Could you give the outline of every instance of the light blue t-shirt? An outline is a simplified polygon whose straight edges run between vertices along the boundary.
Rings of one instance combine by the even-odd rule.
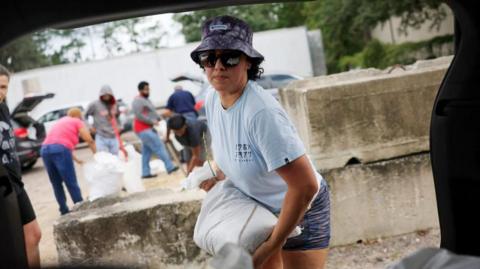
[[[300,139],[294,126],[288,118],[287,114],[275,98],[253,81],[248,81],[245,90],[239,99],[228,109],[223,108],[218,93],[212,88],[206,99],[205,107],[209,130],[212,138],[212,148],[215,161],[228,178],[239,190],[261,203],[274,212],[279,212],[287,190],[287,184],[275,171],[275,170],[304,155],[305,151],[304,145]],[[315,171],[319,185],[322,177]]]

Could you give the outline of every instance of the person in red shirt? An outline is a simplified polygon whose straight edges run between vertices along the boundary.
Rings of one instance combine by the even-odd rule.
[[[169,174],[179,169],[179,167],[174,165],[166,149],[164,142],[160,139],[153,126],[158,124],[161,119],[152,103],[149,99],[150,88],[148,82],[143,81],[138,84],[139,95],[134,100],[132,104],[132,109],[135,116],[133,129],[134,131],[142,141],[142,178],[147,178],[156,177],[156,175],[152,175],[149,164],[152,154],[154,154],[163,161],[167,173]]]

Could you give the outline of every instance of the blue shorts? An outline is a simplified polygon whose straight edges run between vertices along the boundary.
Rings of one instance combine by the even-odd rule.
[[[315,250],[328,248],[330,239],[330,206],[329,189],[325,179],[321,183],[320,191],[312,204],[310,209],[306,212],[303,219],[299,225],[302,231],[301,235],[291,238],[289,238],[283,247],[283,250],[290,251]]]

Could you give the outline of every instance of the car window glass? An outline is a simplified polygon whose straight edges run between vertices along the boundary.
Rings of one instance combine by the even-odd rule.
[[[61,118],[67,115],[67,113],[69,109],[69,108],[65,109],[59,111],[59,118]]]
[[[44,118],[43,124],[45,122],[47,122],[54,121],[59,119],[60,117],[61,112],[58,110],[54,111],[48,113],[43,116]]]
[[[42,115],[44,116],[41,116],[38,120],[39,123],[43,123],[46,122],[46,115]]]

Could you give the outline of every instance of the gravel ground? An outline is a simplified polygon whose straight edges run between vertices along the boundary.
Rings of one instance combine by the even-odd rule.
[[[440,237],[439,228],[427,230],[388,238],[378,239],[345,246],[335,247],[330,250],[329,256],[327,262],[327,269],[375,269],[386,268],[387,266],[420,249],[428,247],[438,247],[440,243]]]
[[[57,263],[57,253],[53,235],[53,224],[60,216],[54,194],[42,161],[40,159],[33,169],[23,174],[23,181],[28,194],[35,210],[40,227],[42,231],[42,238],[40,242],[40,253],[42,266],[55,266]],[[170,188],[175,189],[184,177],[182,172],[178,171],[169,175],[162,173],[155,178],[144,180],[145,189],[166,188]],[[83,170],[82,166],[75,164],[77,174],[77,178],[84,198],[88,197],[88,189],[86,181],[83,174]],[[87,161],[92,158],[91,152],[87,149],[79,149],[74,153],[82,160]],[[71,209],[73,205],[69,195],[67,192],[67,203]]]

